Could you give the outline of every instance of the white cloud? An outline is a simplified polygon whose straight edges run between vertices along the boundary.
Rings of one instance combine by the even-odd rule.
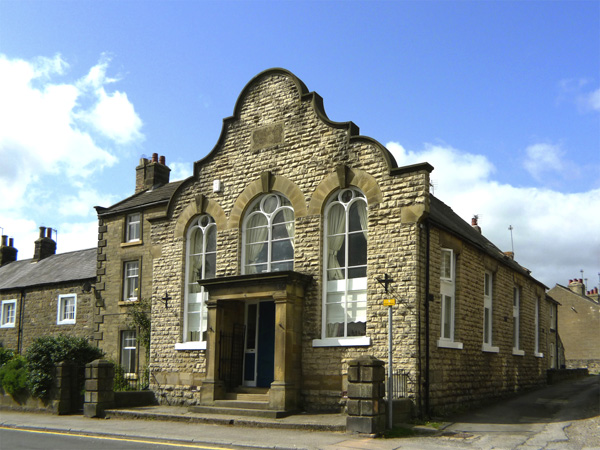
[[[513,225],[515,260],[532,271],[532,275],[550,287],[557,283],[566,284],[570,278],[579,277],[581,268],[590,277],[589,286],[595,285],[599,271],[600,235],[597,230],[597,225],[600,221],[600,189],[594,189],[587,192],[567,194],[553,190],[530,187],[516,187],[493,180],[494,168],[485,156],[469,154],[450,147],[427,145],[420,151],[407,151],[400,144],[392,142],[386,145],[401,166],[426,161],[433,165],[432,180],[439,180],[435,188],[435,195],[449,206],[464,220],[469,221],[474,214],[479,214],[479,223],[485,236],[503,251],[511,250],[509,225]],[[552,158],[548,161],[539,155],[538,159],[551,168],[555,162]],[[533,162],[537,153],[534,148],[531,152]]]
[[[171,170],[170,175],[170,181],[175,181],[182,180],[189,177],[193,174],[193,163],[172,162],[168,165]]]
[[[0,53],[0,183],[0,226],[5,234],[14,237],[21,259],[31,257],[38,226],[51,226],[74,236],[69,248],[86,241],[85,247],[93,246],[97,236],[97,223],[90,227],[88,222],[80,226],[71,223],[72,216],[87,217],[95,216],[93,206],[97,204],[109,204],[115,200],[99,193],[93,184],[99,182],[98,173],[117,162],[117,154],[125,149],[125,145],[134,145],[143,140],[142,123],[126,93],[112,89],[120,80],[106,76],[110,61],[104,54],[98,63],[80,77],[70,75],[71,67],[59,54],[51,58],[41,57],[30,60],[12,59]],[[59,245],[59,251],[67,250],[63,237]],[[52,223],[44,223],[44,217],[52,217]],[[79,232],[86,238],[76,237]]]
[[[600,111],[600,88],[588,94],[583,97],[583,102],[590,110],[595,111]]]
[[[529,173],[537,180],[539,181],[545,172],[560,172],[562,167],[564,167],[563,162],[561,158],[563,153],[560,146],[544,143],[538,143],[528,146],[526,149],[526,158],[524,162],[524,166]]]

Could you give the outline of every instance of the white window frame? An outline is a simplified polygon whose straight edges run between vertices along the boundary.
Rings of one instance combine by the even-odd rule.
[[[8,300],[3,300],[0,305],[0,328],[14,328],[16,323],[16,311],[17,299],[10,299]]]
[[[140,285],[140,267],[141,265],[140,260],[132,260],[123,262],[123,301],[129,302],[133,302],[138,301],[139,297]],[[131,284],[133,279],[136,279],[136,286],[133,290],[135,295],[130,295],[131,291]],[[135,264],[138,272],[134,275],[130,274],[129,270]]]
[[[137,365],[138,347],[137,332],[134,330],[122,330],[120,334],[120,364],[124,371],[125,375],[137,374]],[[132,361],[131,360],[131,354],[133,351],[133,371],[126,371],[127,367],[124,363],[126,355],[129,355],[128,360]],[[134,344],[126,346],[127,343],[131,344],[131,334],[133,333]]]
[[[294,249],[295,243],[295,213],[290,201],[283,194],[276,192],[272,192],[259,197],[251,203],[243,220],[242,233],[242,274],[259,273],[249,269],[253,267],[266,266],[266,269],[260,272],[265,273],[281,270],[276,266],[291,263],[291,269],[284,270],[293,270],[294,264],[294,250],[293,250],[291,259],[273,261],[273,245],[278,242],[289,241]],[[265,262],[255,263],[247,263],[246,259],[248,254],[248,245],[247,241],[248,235],[248,225],[250,221],[256,215],[263,216],[267,222],[267,226],[259,228],[266,228],[267,234],[263,241],[258,241],[252,244],[263,242],[267,249],[267,258]],[[292,220],[275,224],[274,220],[278,214],[285,209],[292,212]],[[278,239],[273,236],[275,226],[283,226],[287,224],[288,237]],[[266,202],[271,198],[277,198],[277,206],[272,212],[268,212],[266,208]]]
[[[534,324],[535,328],[534,333],[534,356],[540,358],[545,355],[540,351],[540,315],[541,297],[536,297],[535,309]]]
[[[521,291],[518,286],[514,286],[513,289],[513,347],[512,351],[513,355],[520,356],[524,356],[525,352],[520,347],[520,327],[521,323],[520,319],[521,301]]]
[[[362,286],[364,287],[353,292],[359,292],[364,291],[364,306],[367,307],[366,295],[367,289],[367,277],[349,278],[348,271],[354,267],[349,266],[348,249],[348,236],[356,231],[349,232],[349,212],[352,205],[357,202],[364,202],[366,208],[368,208],[366,197],[358,188],[353,187],[336,191],[329,199],[324,212],[324,239],[323,248],[324,262],[323,266],[322,319],[321,339],[313,339],[313,347],[356,346],[371,346],[371,338],[365,334],[364,336],[347,336],[347,325],[348,313],[344,312],[344,336],[334,337],[327,337],[327,294],[342,294],[344,310],[348,307],[348,297],[350,290]],[[329,212],[333,205],[342,204],[345,210],[345,221],[344,242],[346,255],[344,259],[345,263],[344,269],[344,279],[328,281],[328,259],[329,255],[328,246],[329,233],[328,229],[329,219]],[[350,200],[346,202],[341,199],[347,190],[353,193]],[[331,290],[331,286],[343,285],[343,290]],[[351,302],[357,304],[363,302]],[[358,268],[363,266],[355,266]]]
[[[463,343],[455,341],[455,309],[456,275],[456,258],[453,249],[441,248],[440,279],[441,308],[440,337],[437,343],[438,347],[442,348],[463,349]],[[449,315],[448,331],[445,318],[447,314]],[[445,261],[449,261],[449,267],[447,267]],[[445,269],[450,269],[447,274]]]
[[[550,369],[556,369],[557,367],[556,355],[556,351],[555,349],[556,347],[554,342],[550,342],[549,345],[549,363]]]
[[[555,331],[557,326],[557,309],[556,304],[552,303],[550,305],[550,329],[551,331]]]
[[[58,296],[57,309],[57,325],[68,325],[75,324],[76,322],[77,298],[77,294],[63,294]]]
[[[141,213],[138,212],[127,215],[126,219],[126,223],[125,242],[139,242],[141,239]]]
[[[499,352],[499,347],[493,345],[493,291],[494,279],[492,271],[485,271],[484,275],[483,316],[483,338],[482,351],[486,352],[497,353]],[[486,325],[486,313],[487,312],[488,321]],[[486,334],[488,338],[486,342]]]
[[[176,343],[175,350],[205,350],[208,342],[202,337],[207,328],[207,321],[208,319],[206,301],[208,300],[208,294],[202,285],[199,293],[192,293],[190,287],[198,281],[193,278],[196,274],[190,274],[189,268],[192,263],[192,258],[201,258],[201,268],[200,279],[206,279],[207,257],[214,255],[214,259],[216,263],[216,224],[213,218],[207,214],[202,214],[193,220],[187,231],[186,240],[185,287],[184,296],[184,316],[182,342]],[[190,314],[195,314],[199,315],[199,339],[194,340],[188,339]],[[191,243],[193,234],[198,230],[202,230],[202,250],[198,253],[192,253]],[[207,251],[207,236],[214,231],[215,235],[214,251]],[[199,310],[190,312],[190,306],[200,303]]]

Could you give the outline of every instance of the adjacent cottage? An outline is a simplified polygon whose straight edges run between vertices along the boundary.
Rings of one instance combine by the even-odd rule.
[[[587,368],[589,373],[600,374],[600,305],[597,287],[587,292],[583,278],[569,280],[568,286],[563,286],[559,284],[549,290],[548,294],[558,301],[560,305],[554,318],[555,322],[557,321],[564,350],[565,364],[567,369],[578,368]]]
[[[4,347],[15,350],[20,353],[24,352],[36,337],[62,334],[86,338],[91,340],[94,328],[94,309],[96,305],[96,298],[93,287],[96,277],[96,248],[56,254],[56,243],[52,236],[52,228],[40,227],[39,237],[35,242],[34,258],[16,261],[17,252],[13,240],[3,235],[0,250],[0,344]]]
[[[169,183],[165,162],[142,160],[137,170],[136,194],[113,206],[99,209],[98,277],[103,299],[100,345],[115,354],[124,350],[122,317],[129,304],[143,297],[152,299],[152,333],[150,355],[151,386],[162,402],[205,407],[239,405],[287,412],[299,410],[339,410],[345,403],[348,361],[366,354],[387,360],[388,344],[386,299],[393,298],[393,364],[402,371],[406,395],[420,412],[433,412],[477,402],[543,383],[548,369],[549,319],[552,301],[546,297],[544,285],[533,278],[530,272],[487,240],[475,221],[470,226],[430,192],[430,163],[398,167],[392,155],[378,141],[361,135],[353,122],[332,122],[324,112],[322,99],[293,74],[283,69],[270,69],[254,77],[241,92],[231,117],[225,119],[219,141],[208,155],[195,163],[193,176],[181,182]]]

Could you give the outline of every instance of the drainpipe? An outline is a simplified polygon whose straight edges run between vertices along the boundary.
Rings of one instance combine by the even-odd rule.
[[[23,333],[23,322],[25,303],[25,289],[21,289],[20,294],[19,317],[18,325],[17,344],[17,354],[21,354],[22,347]]]
[[[426,240],[426,257],[425,290],[425,379],[424,383],[425,411],[426,416],[430,417],[430,346],[430,308],[429,304],[430,300],[429,290],[430,278],[430,224],[428,219],[425,220]]]

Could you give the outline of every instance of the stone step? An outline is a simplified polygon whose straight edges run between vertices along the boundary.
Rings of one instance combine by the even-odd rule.
[[[260,401],[253,400],[235,399],[229,400],[215,400],[214,406],[221,408],[251,409],[252,410],[265,410],[269,409],[269,401],[260,400]]]
[[[267,394],[253,393],[246,393],[230,392],[225,394],[225,400],[236,400],[240,401],[259,402],[269,402],[269,396],[267,392]]]
[[[188,408],[190,412],[205,414],[214,414],[232,416],[246,416],[275,419],[285,417],[293,413],[293,412],[273,410],[263,409],[255,409],[241,408],[229,406],[225,407],[213,406],[192,406]]]

